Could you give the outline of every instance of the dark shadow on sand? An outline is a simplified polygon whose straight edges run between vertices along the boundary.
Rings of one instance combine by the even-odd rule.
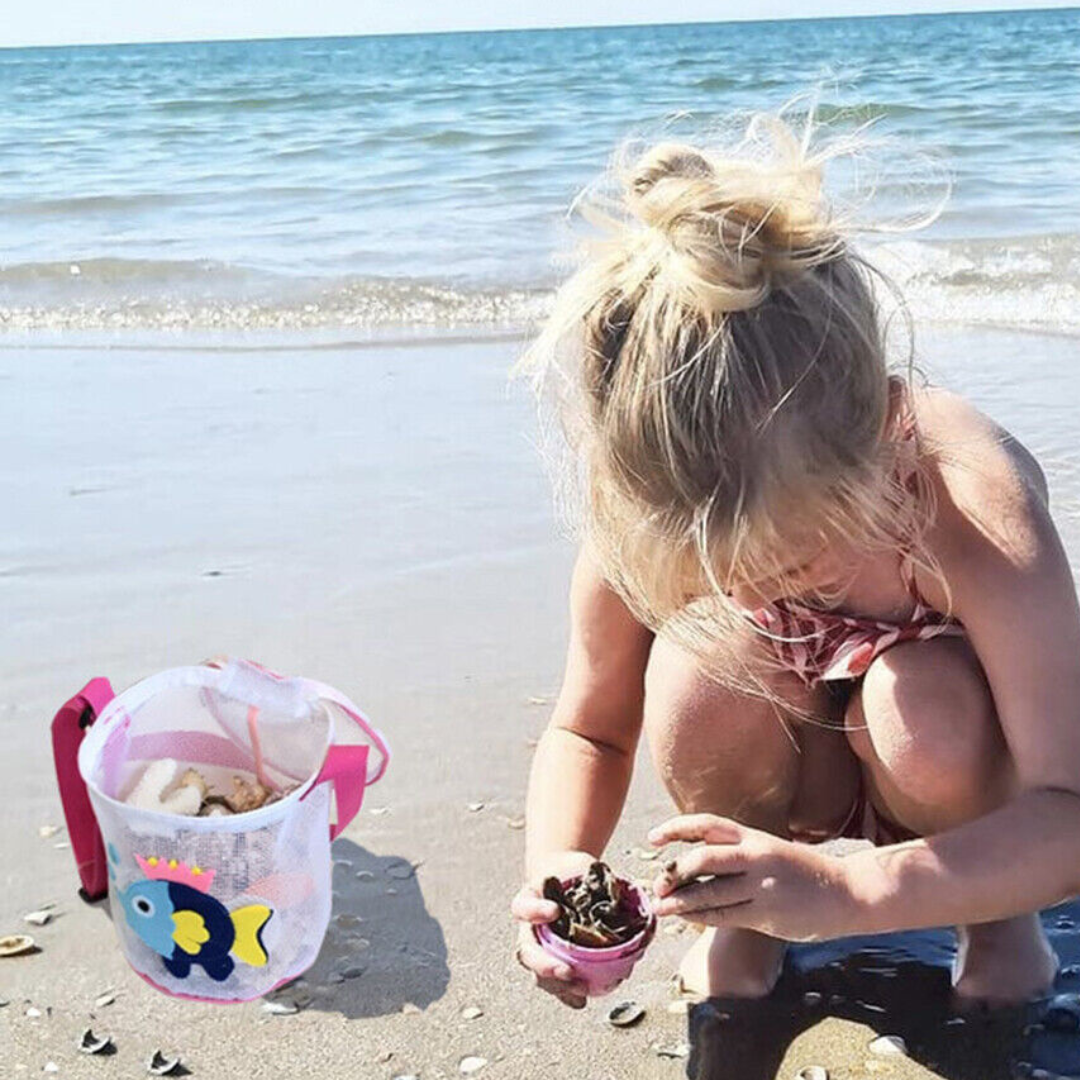
[[[688,1021],[691,1050],[686,1075],[694,1080],[773,1080],[791,1041],[829,1015],[860,1023],[880,1034],[898,1035],[906,1041],[909,1056],[946,1080],[1014,1080],[1041,1069],[1058,1076],[1080,1076],[1080,1034],[1048,1031],[1039,1023],[1046,1002],[1018,1008],[992,1010],[960,1008],[951,993],[950,968],[955,949],[952,931],[922,931],[875,938],[858,938],[793,948],[774,995],[762,1002],[715,999],[692,1008]],[[1074,902],[1043,913],[1044,924],[1062,963],[1055,993],[1080,993],[1080,903]],[[802,1063],[829,1066],[828,1061]]]
[[[330,926],[317,961],[302,978],[271,996],[275,999],[295,1000],[307,1009],[334,1012],[351,1019],[400,1013],[407,1004],[423,1009],[443,996],[449,981],[446,944],[440,924],[428,913],[420,885],[407,858],[375,855],[348,839],[339,839],[333,844],[334,872],[334,899]]]

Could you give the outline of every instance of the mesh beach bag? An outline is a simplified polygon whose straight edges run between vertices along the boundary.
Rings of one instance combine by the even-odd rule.
[[[285,678],[244,660],[219,666],[191,666],[161,672],[114,696],[106,679],[95,679],[61,709],[53,723],[53,745],[62,802],[85,898],[96,899],[108,892],[112,916],[126,959],[143,979],[172,996],[230,1003],[256,998],[303,973],[317,958],[331,915],[331,842],[358,813],[366,787],[382,778],[390,758],[386,740],[348,698],[324,684],[302,678]],[[271,790],[271,801],[246,812],[197,817],[127,801],[151,768],[174,768],[196,770],[212,791],[229,791],[238,781]]]

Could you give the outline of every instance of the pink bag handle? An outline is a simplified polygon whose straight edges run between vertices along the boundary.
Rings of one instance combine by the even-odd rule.
[[[108,892],[108,868],[101,836],[86,786],[78,767],[78,751],[89,728],[114,695],[111,685],[106,678],[94,678],[59,710],[51,725],[54,760],[65,821],[82,886],[80,893],[88,901],[100,899]]]
[[[379,781],[385,774],[389,764],[391,751],[385,736],[375,727],[353,702],[332,687],[314,680],[304,679],[302,681],[312,695],[338,706],[352,722],[356,724],[370,741],[371,747],[378,754],[379,760],[374,772],[366,776],[365,783],[369,786]]]
[[[342,710],[361,730],[370,741],[370,745],[335,744],[329,748],[322,768],[314,783],[333,782],[337,808],[337,821],[331,825],[331,840],[336,839],[355,817],[361,807],[366,788],[377,782],[385,775],[390,760],[390,750],[386,739],[351,701],[332,687],[314,680],[302,680],[311,695],[330,702]],[[374,749],[380,758],[373,774],[369,770],[370,758]]]
[[[328,782],[333,784],[338,818],[330,826],[330,840],[336,839],[355,817],[361,808],[367,783],[367,765],[370,747],[363,745],[346,745],[329,747],[323,766],[305,797],[321,783]]]

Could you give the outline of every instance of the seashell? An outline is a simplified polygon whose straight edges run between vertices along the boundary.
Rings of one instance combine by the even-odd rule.
[[[337,985],[343,983],[345,979],[344,975],[339,972],[331,972],[326,979],[327,984],[332,985]]]
[[[351,868],[353,864],[351,860],[340,858],[335,858],[333,861],[333,866],[335,869],[339,867],[347,868]]]
[[[506,824],[509,829],[516,830],[521,830],[525,828],[526,820],[523,816],[516,818],[510,818],[506,819]]]
[[[10,1004],[10,1000],[5,998],[0,998],[0,1008],[6,1007]]]
[[[390,1080],[420,1080],[419,1076],[412,1074],[395,1074]]]
[[[390,812],[388,807],[369,808],[368,813],[373,816],[382,816]]]
[[[206,798],[209,793],[208,785],[202,775],[195,768],[189,768],[179,778],[178,786],[183,787],[194,787],[199,793],[200,802]]]
[[[471,1020],[477,1019],[483,1016],[483,1011],[481,1008],[474,1006],[469,1006],[461,1010],[462,1019]]]
[[[660,857],[661,853],[660,849],[654,849],[650,850],[641,848],[634,848],[631,853],[634,857],[644,861],[653,861]]]
[[[225,803],[233,813],[245,813],[261,808],[271,798],[271,791],[257,781],[247,779],[234,774],[233,781],[233,792],[225,798]]]
[[[540,706],[548,704],[549,699],[545,697],[537,695],[527,697],[527,704],[535,706]]]
[[[823,1000],[823,995],[819,992],[813,991],[809,991],[803,994],[802,1000],[804,1005],[811,1007],[819,1006]]]
[[[292,1015],[299,1012],[299,1006],[295,1001],[287,1000],[269,1001],[264,1002],[262,1007],[264,1011],[272,1015]]]
[[[422,1011],[418,1006],[411,1002],[405,1002],[401,1008],[401,1013],[405,1015],[419,1015]]]
[[[471,813],[476,813],[482,811],[485,807],[485,802],[471,802],[467,804],[467,810]]]
[[[905,1041],[902,1037],[894,1035],[882,1035],[871,1041],[867,1046],[870,1052],[880,1056],[902,1056],[907,1054],[907,1046]]]
[[[875,1004],[860,1000],[856,1000],[856,1004],[865,1010],[877,1013],[883,1013],[887,1012],[885,1007]]]
[[[654,1043],[651,1048],[657,1056],[670,1059],[683,1059],[689,1057],[691,1049],[689,1043],[685,1042],[679,1042],[681,1043],[669,1044]]]
[[[401,880],[407,879],[413,876],[415,871],[413,865],[406,861],[402,861],[392,864],[386,871],[389,877]]]
[[[94,1008],[103,1008],[112,1004],[116,1001],[116,996],[114,992],[110,990],[103,993],[96,998],[94,1004]]]
[[[33,1006],[29,1006],[24,1014],[29,1018],[34,1019],[40,1018],[43,1015],[40,1009]]]
[[[607,1015],[608,1022],[614,1027],[623,1028],[632,1026],[640,1021],[645,1016],[645,1008],[636,1002],[628,1000],[620,1003],[610,1009]]]
[[[363,965],[353,964],[340,969],[340,974],[343,980],[352,980],[358,978],[363,975],[366,969]]]
[[[77,1045],[78,1051],[91,1055],[106,1054],[116,1050],[110,1037],[97,1037],[91,1029],[87,1028],[83,1033]]]
[[[1043,1017],[1043,1024],[1048,1030],[1060,1033],[1074,1033],[1080,1030],[1080,995],[1072,994],[1060,994],[1053,997],[1048,1004]]]
[[[465,1075],[476,1073],[485,1067],[488,1063],[487,1059],[479,1056],[467,1056],[462,1058],[459,1064],[459,1071]]]
[[[52,1061],[48,1061],[43,1067],[42,1071],[46,1073],[53,1074],[59,1072],[59,1065]]]
[[[383,1050],[375,1058],[376,1063],[383,1064],[387,1063],[393,1058],[393,1051],[387,1050]]]
[[[9,957],[27,954],[36,950],[35,940],[28,935],[17,934],[0,937],[0,957]]]
[[[39,837],[43,839],[49,839],[61,831],[61,827],[53,824],[48,824],[39,827],[38,832]]]
[[[373,880],[375,876],[374,873],[368,870],[360,870],[355,873],[355,878],[359,880]]]
[[[53,916],[51,911],[43,909],[24,914],[23,918],[24,922],[36,926],[41,927],[50,922]]]
[[[180,787],[169,793],[178,780],[179,764],[175,759],[167,758],[150,763],[125,801],[138,809],[192,816],[198,815],[202,802],[199,792],[192,786]]]
[[[156,1050],[147,1064],[147,1072],[154,1075],[167,1076],[175,1073],[181,1068],[181,1061],[179,1057],[167,1057],[160,1050]]]
[[[829,1080],[829,1073],[825,1067],[818,1065],[812,1065],[803,1068],[795,1075],[795,1080]]]

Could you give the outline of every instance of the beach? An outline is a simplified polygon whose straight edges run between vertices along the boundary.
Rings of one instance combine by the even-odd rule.
[[[31,931],[42,951],[0,963],[0,1075],[32,1075],[54,1061],[65,1078],[136,1075],[155,1048],[180,1055],[193,1075],[228,1079],[290,1076],[453,1077],[468,1056],[485,1058],[481,1076],[789,1078],[805,1065],[824,1064],[833,1076],[995,1080],[1013,1075],[1011,1062],[1074,1054],[1072,1043],[1034,1043],[1018,1016],[956,1018],[947,1001],[950,934],[796,948],[775,1000],[737,1011],[709,1004],[674,1014],[670,978],[689,937],[662,930],[628,985],[574,1014],[534,990],[512,959],[508,901],[519,881],[524,787],[532,749],[558,687],[566,633],[566,588],[574,548],[556,521],[526,389],[507,380],[521,337],[325,348],[60,347],[8,348],[0,352],[0,497],[8,510],[0,548],[0,589],[7,633],[0,665],[4,743],[0,780],[8,794],[0,897],[0,933]],[[319,961],[292,996],[303,1007],[294,1015],[270,1015],[260,1002],[226,1007],[176,1002],[142,984],[122,959],[104,906],[82,903],[62,821],[47,734],[52,713],[91,676],[106,675],[118,689],[154,671],[224,653],[319,678],[353,696],[390,736],[393,767],[336,845],[334,923]],[[968,393],[1042,456],[1074,567],[1080,557],[1080,449],[1073,426],[1080,398],[1073,337],[933,327],[920,338],[923,365],[935,380]],[[668,815],[670,805],[643,758],[609,858],[623,872],[648,879],[655,864],[640,857],[647,828]],[[1080,961],[1075,908],[1045,916],[1066,964]],[[646,1005],[644,1021],[621,1032],[605,1024],[606,1009],[626,997]],[[81,1055],[74,1046],[86,1026],[113,1037],[118,1052],[107,1059]],[[866,1047],[878,1032],[906,1037],[911,1056],[878,1060]],[[22,914],[55,903],[48,926],[25,927]],[[331,980],[345,959],[365,968],[357,979]],[[402,859],[417,869],[404,881],[386,872]]]
[[[776,110],[884,138],[836,181],[837,208],[854,216],[854,246],[894,279],[911,305],[919,376],[964,394],[1021,439],[1042,462],[1075,576],[1080,577],[1080,200],[1075,47],[1080,11],[1058,11],[0,50],[0,617],[0,789],[6,793],[0,868],[0,935],[31,932],[39,951],[0,960],[0,1076],[122,1077],[141,1075],[155,1050],[180,1057],[192,1076],[221,1080],[293,1077],[633,1080],[790,1080],[818,1065],[834,1080],[989,1080],[1080,1075],[1078,1038],[1029,1027],[1032,1010],[958,1014],[948,992],[954,935],[941,931],[793,948],[776,994],[763,1003],[680,1002],[670,979],[693,931],[664,925],[628,984],[576,1014],[535,990],[515,961],[508,904],[520,881],[526,774],[561,681],[574,539],[557,514],[529,389],[509,374],[571,265],[566,256],[582,229],[566,212],[624,139],[714,139],[748,110]],[[147,987],[124,962],[105,904],[83,903],[56,789],[48,730],[55,711],[95,675],[122,689],[153,673],[226,654],[321,680],[352,696],[391,738],[393,765],[336,844],[332,927],[315,968],[268,1000],[226,1007],[176,1001]],[[606,856],[618,872],[641,881],[654,875],[644,838],[672,809],[642,750],[625,814]],[[1063,965],[1059,988],[1080,991],[1080,904],[1043,915]],[[617,1031],[605,1020],[612,1005],[629,998],[647,1010],[638,1025]],[[75,1048],[84,1029],[112,1037],[115,1054],[89,1057]],[[869,1047],[880,1034],[904,1038],[908,1053],[884,1058]],[[905,228],[926,211],[940,211],[923,232]]]

